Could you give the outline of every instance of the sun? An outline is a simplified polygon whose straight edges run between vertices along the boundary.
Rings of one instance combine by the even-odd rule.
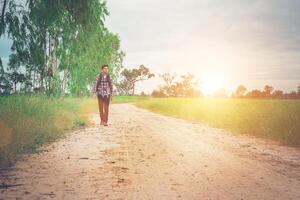
[[[212,95],[218,90],[222,88],[225,88],[226,86],[225,74],[219,71],[215,70],[207,70],[201,73],[200,88],[203,94],[207,96]]]

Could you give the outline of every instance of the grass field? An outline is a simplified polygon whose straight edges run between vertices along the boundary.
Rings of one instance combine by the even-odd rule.
[[[0,97],[0,167],[5,167],[13,164],[19,155],[26,152],[33,152],[40,146],[45,143],[50,142],[62,136],[66,131],[80,127],[87,126],[89,123],[87,115],[92,112],[98,112],[98,106],[97,99],[85,97],[79,98],[69,97],[65,97],[64,100],[57,98],[53,98],[45,96],[36,96],[16,95],[14,96],[7,96]],[[122,103],[135,102],[139,100],[143,100],[148,98],[132,96],[117,96],[113,98],[113,103]]]
[[[205,98],[201,99],[193,98],[149,98],[139,101],[135,101],[135,103],[138,107],[145,108],[154,112],[177,117],[193,121],[207,124],[214,127],[221,128],[232,131],[233,133],[254,135],[259,137],[263,137],[275,140],[288,145],[300,145],[300,101],[294,100],[261,100],[239,99],[213,99]]]
[[[94,100],[87,98],[75,98],[67,97],[63,100],[56,98],[51,98],[43,96],[24,96],[16,96],[0,97],[0,167],[8,166],[14,163],[19,154],[26,152],[34,152],[38,147],[44,143],[52,141],[60,137],[68,130],[78,127],[85,126],[89,123],[87,119],[87,113],[94,111],[97,105]]]
[[[114,96],[113,99],[113,103],[132,103],[142,100],[146,100],[152,98],[148,96]]]
[[[241,99],[173,98],[158,98],[131,96],[115,96],[112,103],[133,103],[139,107],[147,109],[151,111],[207,124],[214,127],[226,129],[238,134],[248,134],[272,139],[288,145],[300,145],[300,101],[294,100],[251,100]],[[52,141],[60,137],[67,131],[78,127],[87,126],[88,122],[87,115],[92,112],[98,112],[97,98],[81,98],[65,97],[65,99],[51,98],[43,96],[20,96],[0,97],[0,167],[8,166],[14,163],[19,154],[26,152],[33,152],[44,143]]]

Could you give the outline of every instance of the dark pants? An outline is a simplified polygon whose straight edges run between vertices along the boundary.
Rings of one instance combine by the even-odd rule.
[[[100,115],[101,123],[103,123],[101,122],[107,123],[108,119],[109,104],[110,100],[110,96],[108,96],[102,97],[101,95],[97,95],[98,99],[98,103]]]

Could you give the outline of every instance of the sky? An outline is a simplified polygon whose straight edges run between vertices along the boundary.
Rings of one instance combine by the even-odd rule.
[[[142,91],[149,93],[163,83],[158,75],[166,72],[175,73],[179,76],[188,72],[194,75],[198,82],[198,86],[204,94],[212,94],[216,89],[224,88],[229,92],[233,91],[239,84],[245,85],[249,91],[254,88],[263,89],[264,85],[268,84],[287,92],[295,90],[300,81],[300,14],[299,10],[300,6],[300,0],[173,0],[108,0],[107,4],[110,14],[106,19],[106,25],[113,32],[119,34],[121,41],[121,48],[126,54],[124,64],[125,68],[135,68],[142,64],[149,68],[157,77],[137,84],[137,93]],[[0,40],[0,55],[5,65],[8,59],[11,42],[3,37]]]
[[[263,89],[264,85],[269,84],[277,88],[288,92],[294,90],[300,82],[300,1],[296,0],[178,0],[125,0],[108,0],[107,5],[110,13],[105,22],[111,31],[119,34],[121,41],[121,49],[127,53],[123,65],[127,68],[135,68],[142,64],[156,74],[167,72],[179,75],[189,72],[193,74],[198,81],[198,86],[207,95],[220,88],[224,88],[229,92],[235,89],[239,84],[243,84],[250,90],[255,88]],[[148,93],[159,86],[162,82],[157,75],[156,78],[137,84],[137,92],[144,91]]]

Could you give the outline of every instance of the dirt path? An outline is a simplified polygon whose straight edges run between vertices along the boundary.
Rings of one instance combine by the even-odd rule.
[[[44,146],[40,154],[26,155],[20,159],[13,168],[6,171],[0,173],[1,182],[8,187],[0,190],[0,199],[136,199],[140,200],[145,199],[269,199],[300,199],[300,150],[295,148],[278,146],[269,142],[243,136],[234,136],[222,130],[208,127],[204,125],[191,123],[186,121],[156,114],[133,106],[129,104],[117,104],[111,106],[110,127],[98,126],[99,120],[98,112],[90,116],[94,126],[70,133],[64,138]]]

